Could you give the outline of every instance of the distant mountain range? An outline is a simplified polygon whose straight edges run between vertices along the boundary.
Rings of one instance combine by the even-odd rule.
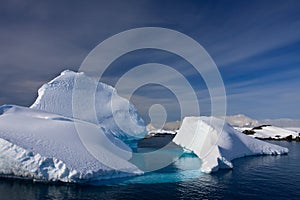
[[[280,127],[300,127],[300,119],[293,119],[284,118],[280,119],[269,119],[261,120],[260,123],[263,124],[268,124]]]
[[[278,119],[272,119],[256,120],[249,117],[243,114],[239,114],[235,115],[222,117],[221,118],[225,119],[228,123],[235,127],[253,127],[261,125],[271,125],[279,127],[300,127],[300,119],[290,119],[286,118]],[[164,125],[163,129],[168,130],[177,130],[180,128],[181,122],[179,121],[175,121],[173,122],[168,122]],[[154,128],[151,124],[148,124],[147,129],[150,130],[155,130],[155,126]]]
[[[177,130],[179,129],[181,125],[181,121],[174,121],[172,122],[166,122],[163,127],[162,129],[165,130],[173,130],[171,131]],[[158,128],[153,126],[152,124],[148,124],[147,126],[147,130],[150,131],[158,130]]]
[[[246,116],[242,114],[240,114],[231,116],[220,117],[226,120],[227,122],[233,126],[242,127],[252,127],[257,126],[261,123],[259,121]]]
[[[223,117],[229,123],[233,126],[242,127],[252,127],[260,125],[271,125],[279,127],[300,127],[300,119],[289,119],[285,118],[279,119],[270,119],[256,120],[246,116],[242,114],[240,114],[236,115]]]

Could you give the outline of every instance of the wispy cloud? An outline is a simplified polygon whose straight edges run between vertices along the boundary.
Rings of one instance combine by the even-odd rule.
[[[269,51],[292,43],[300,40],[300,32],[299,28],[300,24],[299,8],[300,6],[298,1],[281,1],[275,2],[263,1],[252,1],[244,2],[235,2],[232,6],[233,10],[229,16],[228,11],[229,6],[224,6],[219,9],[216,18],[221,18],[222,19],[212,21],[219,21],[218,28],[214,28],[218,31],[211,33],[210,37],[203,37],[206,39],[203,42],[219,66],[219,67],[226,66],[230,67],[231,64],[261,53]],[[199,41],[201,42],[201,36],[204,35],[203,30],[199,31],[195,28],[194,35],[198,35]],[[206,29],[212,29],[206,24],[209,27]],[[204,26],[204,33],[206,28]]]
[[[300,117],[297,111],[299,99],[298,85],[300,84],[299,75],[300,28],[299,1],[166,1],[162,2],[154,0],[148,1],[92,1],[88,2],[76,1],[69,2],[59,1],[7,1],[1,1],[0,36],[0,103],[10,103],[26,105],[30,105],[36,96],[38,87],[44,82],[49,81],[66,68],[77,70],[86,55],[99,43],[108,37],[125,30],[143,26],[159,26],[178,30],[190,36],[202,44],[215,61],[219,68],[223,77],[228,95],[228,113],[235,113],[243,112],[257,118],[277,116],[282,117]],[[204,81],[194,68],[181,58],[160,51],[154,52],[133,52],[116,61],[102,80],[110,84],[115,84],[122,75],[136,65],[152,62],[156,62],[169,65],[185,76],[192,86],[196,93],[203,110],[210,107],[210,97]],[[166,94],[166,90],[152,85],[142,92],[135,94],[134,98],[141,103],[140,108],[145,114],[147,106],[143,107],[143,103],[149,105],[153,102],[160,102],[170,109],[178,110],[178,106],[172,95]],[[176,83],[176,78],[169,75],[163,75],[158,72],[156,76],[162,76],[172,82]],[[181,95],[190,95],[181,87],[176,85]],[[170,114],[170,118],[174,119],[178,113]],[[163,39],[157,42],[162,43],[170,41]],[[183,51],[194,51],[190,47]],[[134,77],[130,83],[135,84]]]

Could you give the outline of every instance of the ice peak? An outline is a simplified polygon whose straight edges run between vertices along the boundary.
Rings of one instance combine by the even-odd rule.
[[[73,118],[74,117],[81,120],[100,125],[105,128],[109,134],[112,134],[121,139],[128,140],[142,138],[146,135],[146,129],[143,121],[137,112],[136,108],[126,99],[119,96],[114,88],[104,83],[98,82],[90,77],[81,72],[80,73],[69,70],[65,70],[60,75],[41,87],[38,92],[38,97],[31,107],[32,108],[54,113],[67,117]],[[94,94],[94,97],[82,97],[74,102],[74,89],[78,89],[75,84],[75,80],[81,84],[79,89],[88,94]],[[81,116],[74,116],[74,107],[79,114]],[[95,104],[95,108],[88,103],[87,98],[89,98],[90,102]]]

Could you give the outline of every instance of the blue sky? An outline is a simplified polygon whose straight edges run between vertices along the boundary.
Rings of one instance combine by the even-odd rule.
[[[181,32],[193,38],[203,46],[218,66],[226,88],[227,96],[227,115],[243,113],[257,119],[270,118],[300,118],[299,106],[300,98],[300,2],[287,0],[231,1],[161,1],[155,0],[113,1],[35,1],[7,0],[1,2],[0,13],[0,104],[15,104],[27,106],[31,105],[37,95],[37,91],[40,86],[53,78],[65,69],[77,70],[83,60],[94,47],[107,38],[122,31],[138,27],[153,26],[173,29]],[[120,76],[132,67],[142,63],[155,62],[166,64],[171,66],[185,75],[197,92],[203,114],[209,114],[210,106],[209,97],[203,81],[186,61],[173,54],[156,50],[147,50],[129,53],[114,62],[105,75],[103,81],[113,85]],[[164,105],[168,113],[168,120],[176,120],[179,116],[178,105],[173,93],[158,85],[148,85],[138,90],[132,99],[143,116],[147,119],[147,111],[151,104],[158,103]]]

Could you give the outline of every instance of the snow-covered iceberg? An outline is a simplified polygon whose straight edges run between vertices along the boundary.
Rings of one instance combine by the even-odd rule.
[[[83,72],[78,73],[68,70],[64,71],[57,77],[42,86],[38,91],[38,97],[31,107],[32,108],[58,114],[66,117],[73,118],[92,123],[101,125],[104,131],[117,137],[125,141],[138,139],[142,139],[147,133],[146,128],[142,119],[133,105],[126,99],[118,96],[117,91],[112,87],[103,83],[101,83],[87,76]],[[81,96],[74,99],[74,93],[82,95],[87,94],[91,94],[93,95]],[[76,117],[74,114],[75,110],[77,114]],[[95,104],[94,108],[91,104]]]
[[[30,108],[11,105],[4,105],[0,107],[0,175],[34,179],[44,181],[83,182],[135,175],[144,173],[129,161],[132,156],[132,151],[128,144],[135,146],[135,140],[144,137],[147,132],[143,121],[132,104],[127,100],[119,96],[114,88],[103,83],[100,83],[84,74],[66,70],[54,79],[40,88],[38,97]],[[74,102],[74,86],[85,94],[94,94],[94,102],[90,102],[91,96],[82,96]],[[73,115],[74,108],[81,115]],[[94,107],[88,103],[96,103]]]
[[[233,166],[231,162],[233,159],[246,156],[267,154],[274,155],[288,153],[288,149],[262,141],[256,139],[246,135],[236,130],[222,119],[211,117],[185,117],[177,134],[173,140],[175,143],[195,153],[202,161],[201,171],[209,173],[215,171],[216,171],[220,168],[232,168]]]
[[[84,182],[136,175],[144,173],[128,161],[132,155],[131,149],[124,143],[110,134],[106,134],[95,124],[47,112],[18,106],[6,105],[0,107],[0,174],[7,176],[20,177],[43,181]],[[85,141],[85,145],[92,146],[99,154],[93,155],[87,150],[77,132],[74,121],[87,129],[87,133],[91,139]]]
[[[51,81],[43,85],[39,90],[38,98],[30,108],[10,105],[0,106],[0,175],[28,178],[40,181],[57,181],[83,183],[115,178],[144,174],[133,162],[134,158],[131,147],[135,145],[137,139],[144,138],[147,133],[143,120],[139,116],[137,111],[129,101],[119,96],[114,88],[91,78],[82,73],[78,73],[67,70]],[[183,122],[180,129],[172,141],[195,153],[202,161],[201,171],[210,172],[225,167],[232,167],[231,160],[248,155],[271,154],[282,154],[287,153],[288,149],[254,139],[235,130],[221,119],[210,117],[186,117]],[[155,159],[150,159],[155,163]]]

